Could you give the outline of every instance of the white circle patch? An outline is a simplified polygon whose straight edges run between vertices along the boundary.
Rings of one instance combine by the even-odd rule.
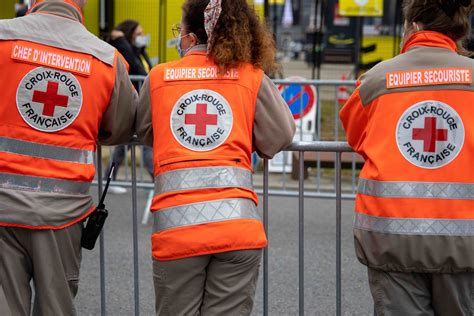
[[[25,122],[33,128],[45,132],[54,132],[62,130],[72,124],[79,114],[83,103],[81,86],[76,77],[70,73],[66,72],[42,67],[38,67],[26,74],[19,84],[16,95],[17,108]]]
[[[210,151],[222,145],[229,136],[233,126],[233,115],[231,107],[225,98],[217,92],[210,90],[193,90],[180,98],[174,106],[171,114],[170,123],[172,132],[176,140],[183,146],[193,151]]]
[[[408,161],[416,166],[427,169],[434,169],[439,168],[448,164],[455,159],[463,147],[465,134],[464,126],[461,118],[457,112],[450,106],[439,101],[430,101],[420,102],[412,106],[403,113],[398,123],[396,134],[397,144],[401,153]]]

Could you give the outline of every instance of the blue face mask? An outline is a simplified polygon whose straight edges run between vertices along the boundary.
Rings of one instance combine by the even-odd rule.
[[[182,38],[189,36],[191,34],[186,34],[186,35],[178,37],[177,44],[177,49],[179,54],[182,59],[186,54],[191,48],[191,47],[188,48],[184,50],[181,47],[181,42]]]

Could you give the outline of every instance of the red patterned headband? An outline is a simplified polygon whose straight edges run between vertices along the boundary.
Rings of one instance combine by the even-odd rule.
[[[209,54],[211,46],[213,36],[213,32],[222,11],[222,0],[210,0],[209,4],[208,5],[204,11],[204,23],[205,29],[208,39],[207,47],[208,53]]]

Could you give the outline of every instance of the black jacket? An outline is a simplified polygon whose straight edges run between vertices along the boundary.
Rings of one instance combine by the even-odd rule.
[[[135,47],[130,44],[126,38],[122,36],[110,41],[110,44],[116,48],[123,56],[129,65],[129,75],[139,75],[146,76],[147,72],[141,61],[140,56],[144,56],[143,57],[151,70],[152,66],[151,62],[144,48],[140,49]],[[133,82],[134,86],[138,89],[138,82]]]

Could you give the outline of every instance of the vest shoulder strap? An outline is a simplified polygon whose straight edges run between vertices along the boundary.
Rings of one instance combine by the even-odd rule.
[[[61,17],[48,14],[32,14],[19,18],[0,21],[0,40],[23,40],[67,50],[80,53],[91,55],[108,65],[113,66],[116,52],[115,48],[107,43],[101,40],[91,33],[80,23]]]

